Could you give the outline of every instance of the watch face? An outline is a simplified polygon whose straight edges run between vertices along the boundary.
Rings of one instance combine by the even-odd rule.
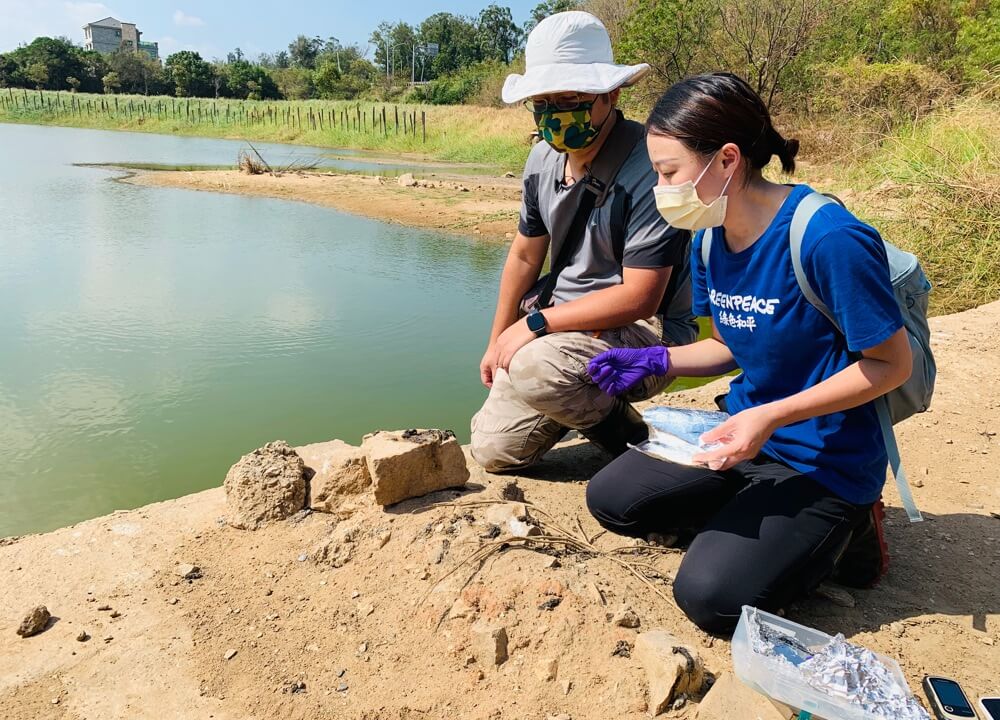
[[[534,332],[537,332],[545,328],[545,320],[543,315],[539,312],[535,312],[527,315],[527,322],[528,328]]]

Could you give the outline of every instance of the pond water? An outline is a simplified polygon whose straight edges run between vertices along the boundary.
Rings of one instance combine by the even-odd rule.
[[[420,426],[451,428],[467,443],[469,418],[486,396],[477,373],[506,247],[451,235],[403,228],[296,202],[137,186],[113,181],[117,173],[72,164],[107,162],[230,162],[239,143],[195,138],[0,124],[0,468],[0,536],[47,530],[116,510],[174,497],[220,484],[229,466],[248,450],[279,437],[295,445],[338,438],[357,443],[366,431]]]

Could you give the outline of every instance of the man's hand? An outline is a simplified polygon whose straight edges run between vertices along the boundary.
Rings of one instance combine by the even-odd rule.
[[[536,338],[535,334],[528,328],[525,320],[521,319],[506,329],[497,339],[495,343],[497,355],[496,367],[507,371],[515,354],[523,347]]]
[[[480,364],[480,373],[482,383],[488,388],[492,388],[493,382],[498,365],[498,355],[496,342],[491,342],[485,352]]]
[[[702,435],[700,441],[705,444],[718,442],[722,444],[719,448],[696,455],[691,459],[696,463],[718,471],[728,470],[740,462],[752,459],[760,453],[762,447],[777,428],[773,412],[766,404],[741,411],[710,431]]]

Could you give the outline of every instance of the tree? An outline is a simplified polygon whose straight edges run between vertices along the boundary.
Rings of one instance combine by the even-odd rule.
[[[112,71],[106,74],[103,79],[104,92],[107,94],[115,93],[120,87],[120,80],[118,74]]]
[[[274,61],[275,67],[283,69],[291,67],[291,61],[288,52],[284,51],[279,51],[275,56]]]
[[[579,9],[580,4],[580,0],[543,0],[532,10],[531,17],[524,26],[524,34],[526,35],[540,22],[551,15],[561,12]]]
[[[618,53],[621,61],[629,63],[648,62],[658,79],[657,91],[693,73],[704,69],[711,64],[704,53],[712,23],[717,17],[714,0],[636,0],[632,13],[624,23]]]
[[[158,94],[167,90],[163,70],[158,61],[154,61],[144,53],[125,50],[120,50],[107,57],[108,69],[116,74],[119,80],[119,88],[122,92],[138,94]]]
[[[720,64],[741,75],[770,106],[781,85],[782,77],[788,67],[806,48],[827,13],[825,0],[726,0],[719,5],[721,41],[712,44],[717,48],[729,48],[730,52],[718,52]]]
[[[36,87],[34,88],[40,90],[48,86],[49,80],[49,71],[47,66],[42,62],[35,62],[27,67],[25,74],[26,78]]]
[[[272,76],[282,97],[295,100],[306,99],[314,97],[313,73],[309,69],[288,67],[289,68],[277,68],[272,72]]]
[[[244,60],[244,54],[241,49],[238,47],[231,52],[227,54],[227,64],[230,64]]]
[[[471,19],[442,12],[430,16],[421,23],[419,30],[419,36],[421,44],[436,43],[439,47],[439,52],[430,63],[430,72],[426,74],[428,79],[452,73],[461,68],[480,61],[482,56],[476,25]]]
[[[299,35],[288,47],[288,52],[291,67],[312,69],[315,68],[316,58],[323,46],[323,41],[318,37],[309,38],[303,35]]]
[[[408,24],[401,22],[394,25],[383,21],[373,32],[369,42],[375,46],[375,66],[386,74],[394,76],[398,74],[410,77],[414,61],[414,48],[419,42],[416,30]]]
[[[228,64],[224,66],[221,73],[224,78],[227,95],[235,98],[256,100],[265,99],[277,99],[279,95],[278,88],[274,81],[264,68],[250,63],[244,60],[240,60]]]
[[[210,64],[203,60],[199,53],[192,51],[180,51],[169,56],[166,61],[165,66],[175,90],[176,97],[209,97],[212,91],[214,73]]]
[[[69,86],[70,86],[71,92],[76,93],[78,92],[81,84],[81,82],[78,78],[70,76],[66,79]]]
[[[510,8],[492,4],[481,11],[478,20],[478,35],[480,49],[483,59],[498,60],[509,64],[520,40],[520,30],[513,21]]]
[[[65,78],[72,77],[82,78],[84,74],[81,58],[82,51],[65,38],[38,37],[28,45],[20,47],[8,55],[20,68],[18,73],[23,83],[39,89],[58,90],[65,90],[69,88]]]

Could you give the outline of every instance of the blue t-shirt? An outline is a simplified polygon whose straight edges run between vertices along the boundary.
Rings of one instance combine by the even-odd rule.
[[[818,384],[856,361],[857,353],[883,343],[902,327],[902,317],[893,293],[884,245],[878,233],[835,203],[823,206],[810,221],[802,246],[802,261],[808,280],[842,327],[843,335],[804,297],[794,277],[789,244],[789,227],[796,206],[813,189],[803,185],[795,186],[762,236],[750,247],[736,254],[726,247],[724,228],[714,228],[708,273],[701,262],[702,231],[693,239],[691,263],[695,314],[711,318],[742,371],[732,382],[727,401],[730,414],[785,398]],[[850,410],[817,417],[779,428],[762,448],[765,453],[817,481],[847,501],[860,504],[876,501],[886,478],[887,457],[874,406],[870,403]]]

